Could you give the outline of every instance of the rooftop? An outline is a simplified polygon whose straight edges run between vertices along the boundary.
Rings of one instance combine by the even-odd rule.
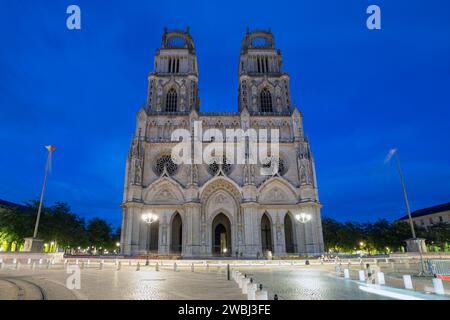
[[[411,217],[414,218],[425,216],[437,213],[446,211],[450,211],[450,202],[446,203],[421,209],[411,212]],[[406,215],[402,217],[398,220],[404,220],[408,219],[408,215]]]

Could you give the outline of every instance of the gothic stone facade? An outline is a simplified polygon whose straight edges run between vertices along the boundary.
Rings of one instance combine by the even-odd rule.
[[[282,68],[281,51],[275,48],[273,34],[269,31],[247,31],[242,43],[239,66],[238,112],[224,113],[207,113],[199,111],[198,78],[198,67],[193,39],[188,30],[184,31],[176,30],[164,31],[161,48],[156,51],[153,70],[148,77],[148,100],[138,113],[136,129],[126,164],[126,177],[124,186],[121,248],[123,255],[144,255],[148,250],[157,255],[175,254],[185,257],[209,257],[217,255],[227,255],[254,258],[270,250],[275,256],[290,255],[318,255],[324,252],[320,210],[314,162],[309,144],[303,132],[302,115],[292,103],[290,93],[289,76]],[[171,149],[176,142],[171,142],[171,132],[177,128],[184,128],[193,132],[194,121],[202,121],[203,131],[212,128],[224,130],[231,128],[280,129],[280,168],[278,173],[269,176],[260,174],[260,164],[185,164],[175,165],[170,158]],[[149,226],[142,221],[141,214],[151,212],[158,216],[158,220]],[[301,213],[311,214],[311,220],[305,223],[298,222],[294,217]]]

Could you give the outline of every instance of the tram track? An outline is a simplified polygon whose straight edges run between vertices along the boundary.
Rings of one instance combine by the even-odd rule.
[[[31,281],[25,279],[13,278],[0,278],[0,280],[8,283],[16,288],[17,295],[16,296],[16,300],[47,300],[47,295],[45,291],[42,287]]]

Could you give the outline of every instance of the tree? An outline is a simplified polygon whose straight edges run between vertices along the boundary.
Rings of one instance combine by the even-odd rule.
[[[390,233],[391,225],[386,219],[381,219],[374,223],[369,223],[365,224],[364,232],[366,236],[367,246],[368,248],[373,250],[376,252],[382,252],[387,253],[389,248],[392,246],[393,240]]]
[[[450,224],[441,222],[441,223],[436,224],[428,228],[427,233],[426,239],[430,242],[433,242],[442,249],[440,250],[445,250],[445,249],[447,245],[450,241]]]
[[[87,231],[87,236],[89,243],[89,245],[94,246],[98,248],[112,248],[112,232],[111,227],[105,220],[98,218],[94,218],[89,221],[86,229]]]

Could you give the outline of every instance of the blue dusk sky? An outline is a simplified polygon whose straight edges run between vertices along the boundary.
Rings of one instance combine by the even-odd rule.
[[[147,77],[152,68],[154,51],[160,46],[163,27],[184,29],[188,25],[195,42],[199,65],[201,111],[237,111],[239,50],[246,28],[271,28],[283,56],[284,69],[290,73],[292,99],[304,115],[304,126],[315,157],[320,199],[324,206],[321,214],[341,220],[373,221],[379,218],[396,219],[405,213],[400,182],[394,163],[384,165],[383,160],[391,147],[398,147],[413,210],[450,201],[450,34],[450,1],[355,1],[160,1],[22,0],[1,2],[0,7],[0,165],[0,198],[15,202],[39,198],[46,158],[45,144],[53,144],[57,146],[45,199],[47,205],[60,201],[68,202],[74,211],[88,219],[97,216],[105,218],[115,227],[120,225],[125,162],[137,112],[146,99]],[[366,7],[375,3],[381,7],[382,30],[366,29]],[[66,28],[66,7],[75,3],[81,7],[81,30],[71,31]]]

